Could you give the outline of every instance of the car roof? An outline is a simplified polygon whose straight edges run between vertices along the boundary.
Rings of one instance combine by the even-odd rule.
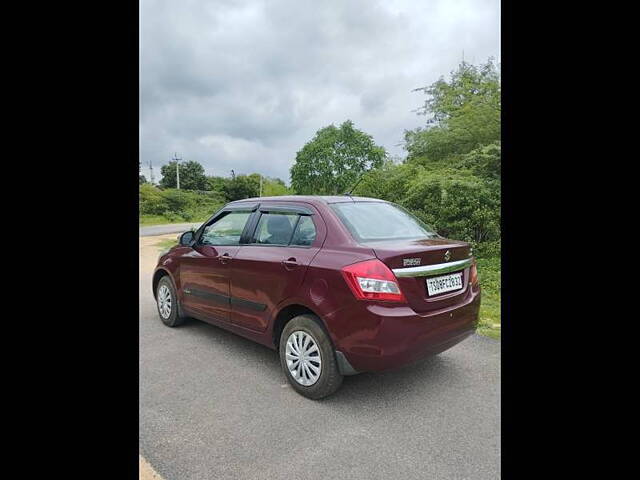
[[[351,202],[386,202],[380,199],[365,197],[350,196],[346,195],[334,196],[295,195],[286,195],[284,196],[254,197],[230,202],[230,204],[237,204],[247,202],[255,203],[256,202],[276,201],[281,202],[304,202],[312,204],[327,204]]]

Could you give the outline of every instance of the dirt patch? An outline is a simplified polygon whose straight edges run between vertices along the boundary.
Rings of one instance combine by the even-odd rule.
[[[139,480],[164,480],[151,466],[140,454],[139,459]]]
[[[171,234],[153,236],[139,237],[140,253],[139,252],[140,272],[148,273],[153,271],[157,263],[159,253],[164,248],[158,244],[168,239],[175,240],[178,234],[173,233]]]

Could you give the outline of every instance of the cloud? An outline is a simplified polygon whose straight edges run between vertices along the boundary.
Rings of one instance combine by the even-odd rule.
[[[425,119],[412,113],[425,99],[412,89],[429,84],[453,70],[463,57],[478,64],[490,56],[499,57],[499,1],[490,1],[328,0],[219,1],[187,0],[179,1],[141,0],[140,87],[140,159],[145,166],[150,160],[157,171],[176,151],[183,159],[201,162],[208,174],[227,175],[232,168],[238,173],[257,172],[289,181],[289,170],[297,152],[322,127],[350,119],[393,155],[405,155],[399,144],[405,130],[420,126]]]

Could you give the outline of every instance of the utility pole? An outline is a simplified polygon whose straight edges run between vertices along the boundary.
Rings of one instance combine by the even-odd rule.
[[[151,160],[149,160],[148,165],[149,165],[150,175],[150,182],[153,186],[155,183],[155,181],[153,172],[153,168]]]
[[[263,179],[262,175],[260,173],[260,182],[259,197],[263,196],[262,195]]]
[[[174,157],[173,159],[176,163],[176,172],[177,188],[179,191],[180,187],[179,166],[179,162],[183,159],[177,157],[177,155],[178,154],[174,153]]]

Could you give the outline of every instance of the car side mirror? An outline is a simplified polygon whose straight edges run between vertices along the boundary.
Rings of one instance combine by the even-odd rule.
[[[192,246],[194,239],[195,232],[192,231],[188,231],[183,233],[178,237],[179,243],[182,246]]]

